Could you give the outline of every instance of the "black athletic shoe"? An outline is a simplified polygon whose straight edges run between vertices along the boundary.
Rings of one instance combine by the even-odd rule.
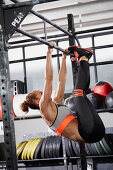
[[[77,46],[73,45],[75,46],[70,46],[68,49],[68,50],[72,55],[72,56],[71,60],[74,61],[78,58],[78,62],[80,58],[80,57],[85,56],[89,59],[90,59],[93,53],[91,50]]]

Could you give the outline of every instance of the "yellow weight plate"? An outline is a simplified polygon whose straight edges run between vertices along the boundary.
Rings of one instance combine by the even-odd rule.
[[[29,160],[30,158],[30,157],[33,147],[34,147],[37,140],[37,138],[36,138],[31,148],[29,155]]]
[[[33,148],[35,141],[36,143],[36,139],[34,139],[32,143],[30,145],[27,151],[26,155],[26,159],[28,159],[29,161],[30,157],[30,153],[32,149],[32,146]]]
[[[22,142],[20,142],[16,147],[16,155],[18,152],[19,147],[24,143]]]
[[[33,157],[36,149],[38,145],[42,139],[43,138],[38,138],[35,143],[31,151],[30,157],[33,161]]]
[[[21,158],[23,161],[25,159],[27,150],[29,146],[29,144],[34,140],[32,139],[29,141],[28,141],[22,153]]]
[[[17,150],[17,158],[22,148],[25,146],[26,142],[21,142],[21,146],[20,144]]]
[[[28,159],[27,158],[27,152],[31,146],[35,139],[34,139],[30,142],[29,143],[29,144],[24,154],[24,160]]]
[[[17,157],[18,159],[21,154],[24,148],[27,143],[27,141],[23,143],[21,149],[20,147],[19,151],[17,155]]]
[[[16,149],[18,149],[18,147],[24,142],[19,142],[21,143],[17,144]]]
[[[16,150],[17,155],[19,151],[23,145],[24,142],[21,142],[19,146],[18,144],[18,148]]]

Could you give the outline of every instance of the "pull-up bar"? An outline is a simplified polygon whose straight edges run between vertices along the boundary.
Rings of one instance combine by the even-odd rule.
[[[19,28],[17,28],[16,31],[20,33],[33,39],[38,41],[51,47],[52,48],[54,48],[62,52],[66,53],[67,52],[63,49],[57,46],[53,46],[53,44],[52,44],[46,40],[42,39],[43,38],[38,37],[26,32],[23,30]],[[74,35],[71,33],[67,31],[62,28],[61,28],[57,25],[48,19],[44,17],[37,12],[33,10],[30,11],[30,12],[40,18],[44,21],[45,21],[52,25],[66,34],[71,37],[74,36],[75,37],[78,44],[80,47],[80,44],[78,38],[77,39],[76,35]],[[19,3],[19,1],[17,0],[10,0],[15,3]],[[72,53],[71,55],[70,53],[72,59],[73,56]]]
[[[60,27],[53,22],[48,19],[37,12],[31,9],[31,11],[30,12],[36,16],[50,24],[63,32],[69,36],[72,36],[72,34]],[[19,3],[19,1],[17,0],[10,0],[15,3]]]
[[[52,48],[54,48],[62,52],[65,52],[65,50],[57,46],[55,46],[49,42],[39,37],[33,35],[29,33],[22,30],[23,29],[18,28],[16,31],[20,33],[33,39],[38,41],[51,47]]]
[[[31,9],[31,11],[30,12],[36,16],[50,24],[56,28],[63,32],[67,35],[69,36],[74,36],[76,40],[78,45],[80,46],[80,42],[79,42],[77,37],[74,33],[74,35],[71,35],[73,34],[69,32],[60,27],[56,24],[48,19],[37,12]],[[19,3],[19,1],[17,0],[10,0],[15,3]]]

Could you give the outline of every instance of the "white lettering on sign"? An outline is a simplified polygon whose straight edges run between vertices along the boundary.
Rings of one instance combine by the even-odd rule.
[[[16,27],[17,23],[18,25],[24,17],[24,14],[23,13],[19,13],[19,14],[14,20],[11,24],[12,24],[12,26]]]

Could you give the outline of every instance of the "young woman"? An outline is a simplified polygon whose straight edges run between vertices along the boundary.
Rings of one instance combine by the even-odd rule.
[[[86,96],[85,93],[89,86],[90,75],[89,72],[89,60],[93,53],[89,49],[85,49],[77,46],[73,46],[68,48],[66,51],[75,54],[75,59],[78,58],[79,62],[79,66],[78,73],[76,81],[76,86],[74,90],[73,97],[72,99],[65,102],[69,105],[73,105],[74,111],[76,112],[76,116],[74,116],[73,112],[65,105],[62,104],[62,99],[63,101],[66,79],[66,55],[64,52],[62,55],[62,61],[58,77],[58,84],[56,92],[56,94],[53,100],[52,101],[51,94],[52,96],[53,76],[52,54],[52,50],[49,46],[48,48],[46,60],[46,72],[45,83],[43,92],[38,90],[34,91],[33,91],[26,96],[26,100],[21,104],[21,108],[23,112],[28,112],[29,107],[32,109],[39,109],[42,117],[50,128],[59,135],[61,135],[69,139],[80,142],[90,142],[88,143],[96,142],[100,140],[104,137],[105,133],[105,128],[101,119],[94,108],[91,103]],[[52,41],[53,45],[55,45],[54,41],[53,43]]]

